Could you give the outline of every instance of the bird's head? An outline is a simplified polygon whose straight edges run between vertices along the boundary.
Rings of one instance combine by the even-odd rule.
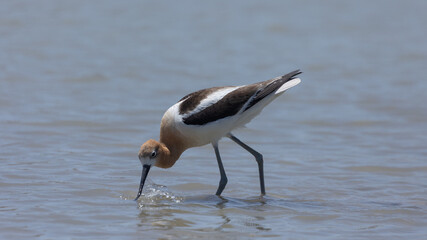
[[[148,174],[151,167],[151,166],[155,165],[158,160],[164,152],[163,147],[162,149],[162,144],[155,140],[151,139],[147,141],[141,146],[141,147],[138,154],[139,159],[143,167],[139,189],[137,196],[135,199],[136,200],[139,198],[142,192],[144,184]]]

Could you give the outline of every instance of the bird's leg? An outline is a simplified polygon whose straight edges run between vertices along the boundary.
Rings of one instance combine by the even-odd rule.
[[[258,164],[259,172],[260,183],[261,193],[263,195],[265,195],[264,174],[263,167],[263,158],[262,154],[261,154],[250,147],[241,141],[233,135],[230,132],[227,136],[233,141],[239,145],[250,153],[254,156]]]
[[[218,143],[214,143],[212,144],[215,151],[216,156],[218,164],[221,177],[218,188],[216,194],[216,195],[220,196],[225,187],[227,183],[227,178],[222,162],[219,151],[218,147]]]

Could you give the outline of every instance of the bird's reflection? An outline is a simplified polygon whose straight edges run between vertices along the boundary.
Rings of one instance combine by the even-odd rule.
[[[151,229],[164,230],[181,230],[184,228],[195,230],[194,229],[205,231],[235,231],[249,233],[254,233],[262,231],[272,230],[264,224],[267,213],[265,207],[268,206],[268,198],[259,196],[243,199],[211,195],[202,195],[186,197],[181,197],[175,196],[175,198],[181,198],[181,201],[171,201],[172,197],[165,198],[164,193],[159,196],[150,195],[150,197],[143,195],[138,203],[139,214],[140,222],[138,226],[145,230]]]

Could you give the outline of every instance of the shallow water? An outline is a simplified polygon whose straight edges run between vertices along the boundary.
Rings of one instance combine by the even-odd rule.
[[[0,239],[7,239],[250,239],[425,239],[427,223],[427,106],[425,66],[427,62],[426,2],[361,1],[355,2],[329,1],[217,1],[210,3],[191,1],[170,2],[128,1],[40,1],[6,1],[0,8],[0,180]],[[141,143],[150,138],[158,138],[159,121],[167,108],[189,92],[212,86],[239,85],[268,79],[301,68],[302,82],[266,108],[260,116],[234,134],[264,155],[267,196],[260,197],[256,163],[250,155],[226,138],[219,144],[229,182],[221,198],[214,195],[220,177],[212,146],[206,146],[187,150],[172,169],[152,168],[141,201],[134,202],[142,169],[136,155]]]

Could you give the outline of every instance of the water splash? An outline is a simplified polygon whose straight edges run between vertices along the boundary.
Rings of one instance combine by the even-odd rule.
[[[180,196],[177,196],[173,193],[169,191],[167,187],[163,185],[151,184],[144,189],[143,193],[139,199],[138,202],[139,208],[152,207],[158,207],[172,204],[173,203],[180,203],[182,202],[184,198]]]

